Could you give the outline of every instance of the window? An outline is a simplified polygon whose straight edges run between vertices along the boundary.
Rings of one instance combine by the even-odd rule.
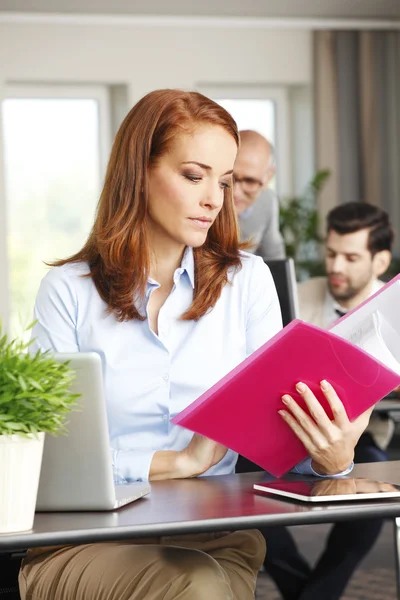
[[[238,126],[239,130],[249,129],[257,131],[275,145],[276,141],[275,122],[275,103],[270,99],[216,99],[216,101],[226,109],[234,118]]]
[[[277,188],[279,194],[284,196],[291,194],[291,170],[289,134],[289,108],[288,93],[285,88],[274,88],[267,86],[248,87],[236,86],[231,87],[202,85],[198,87],[200,92],[213,99],[224,107],[234,118],[240,130],[249,129],[255,130],[265,137],[274,145],[277,165],[276,181],[271,184]]]
[[[22,328],[32,321],[33,305],[40,281],[48,269],[44,262],[69,256],[81,248],[90,231],[104,173],[104,169],[110,145],[108,99],[106,89],[101,87],[37,87],[15,86],[7,89],[6,98],[2,104],[5,179],[10,310],[9,321],[11,334],[20,334]]]
[[[248,129],[256,131],[262,135],[275,146],[276,142],[275,129],[275,105],[273,101],[269,99],[216,99],[216,101],[228,111],[232,115],[236,122],[239,130],[246,130]],[[269,186],[276,189],[276,179],[275,177],[270,181]]]

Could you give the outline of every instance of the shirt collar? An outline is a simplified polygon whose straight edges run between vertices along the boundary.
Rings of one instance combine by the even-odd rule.
[[[195,286],[194,256],[192,247],[186,247],[182,259],[180,267],[175,270],[174,277],[174,283],[176,284],[183,273],[186,272],[193,290]],[[148,293],[150,287],[159,287],[159,283],[150,277],[148,277]]]
[[[188,277],[193,289],[194,289],[195,285],[195,275],[194,260],[193,247],[186,247],[182,260],[180,269],[182,274],[185,270]]]
[[[251,204],[246,210],[242,212],[239,216],[240,219],[245,219],[249,217],[250,216],[254,209],[254,204]]]
[[[326,290],[325,307],[325,313],[326,319],[328,323],[332,323],[339,318],[336,312],[337,310],[343,313],[349,312],[349,309],[344,309],[333,297],[329,291],[328,285]],[[377,279],[373,281],[371,288],[371,292],[369,297],[376,293],[383,285],[380,280]]]

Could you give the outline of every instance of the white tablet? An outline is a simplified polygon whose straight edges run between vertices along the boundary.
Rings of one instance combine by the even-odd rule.
[[[334,478],[330,479],[326,478],[315,478],[309,479],[290,481],[278,480],[258,483],[253,485],[254,490],[267,494],[307,502],[325,502],[358,500],[356,501],[373,500],[387,498],[400,498],[400,485],[395,485],[364,478]]]

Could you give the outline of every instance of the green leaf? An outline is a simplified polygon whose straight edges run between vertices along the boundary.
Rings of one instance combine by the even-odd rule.
[[[31,386],[40,391],[43,391],[43,387],[37,382],[31,378],[29,378],[28,381]]]
[[[38,321],[36,320],[35,320],[29,324],[26,328],[25,331],[29,331],[30,330],[36,325]],[[31,342],[28,342],[28,344],[29,346]]]
[[[8,404],[13,401],[13,400],[15,397],[15,395],[10,392],[5,392],[7,393],[2,393],[0,396],[0,405]]]
[[[21,375],[18,375],[18,381],[22,389],[25,391],[29,388],[28,387],[26,383]]]
[[[26,344],[17,339],[9,340],[6,334],[2,333],[0,323],[0,435],[15,432],[23,434],[36,433],[42,431],[54,434],[65,430],[64,421],[69,412],[76,409],[76,401],[79,395],[71,392],[70,387],[75,375],[68,364],[55,361],[51,352],[26,352],[32,342]]]
[[[322,240],[319,233],[320,227],[319,219],[317,209],[317,200],[318,196],[330,175],[329,170],[320,170],[314,176],[301,195],[295,197],[283,199],[280,206],[279,221],[280,230],[284,240],[287,256],[293,258],[297,264],[309,261],[318,261],[319,257],[320,245]]]
[[[9,421],[9,422],[6,423],[7,428],[14,430],[28,430],[26,425],[19,423]]]
[[[13,374],[7,371],[4,371],[5,376],[12,380],[12,381],[16,382],[18,381],[17,377]]]

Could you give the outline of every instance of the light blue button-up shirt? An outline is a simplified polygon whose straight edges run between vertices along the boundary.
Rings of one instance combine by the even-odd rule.
[[[35,305],[35,318],[37,322],[33,330],[34,341],[32,349],[53,350],[59,352],[97,352],[102,360],[112,459],[116,482],[148,480],[153,454],[159,450],[182,450],[189,444],[193,433],[170,422],[172,418],[279,331],[282,326],[279,303],[270,271],[261,258],[243,252],[241,271],[229,271],[229,283],[224,286],[215,307],[198,321],[184,321],[179,318],[192,304],[194,287],[194,259],[192,249],[187,247],[180,267],[174,272],[174,285],[158,316],[158,336],[150,329],[148,320],[140,321],[118,322],[113,314],[107,314],[105,302],[101,299],[91,278],[81,276],[90,272],[86,263],[76,263],[52,268],[42,281]],[[208,475],[233,473],[238,455],[230,449],[223,459],[204,474]],[[145,302],[140,309],[146,315],[147,303],[153,291],[160,286],[157,282],[148,278]],[[297,472],[313,473],[309,458],[296,467]]]

